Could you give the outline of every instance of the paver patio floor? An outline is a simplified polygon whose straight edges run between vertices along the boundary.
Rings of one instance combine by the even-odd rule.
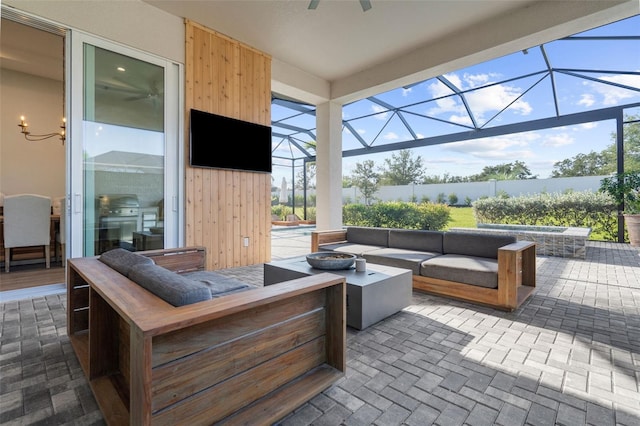
[[[640,250],[625,244],[589,242],[586,260],[538,257],[536,293],[515,312],[509,313],[414,291],[410,307],[362,331],[347,329],[347,371],[344,378],[282,420],[282,425],[555,425],[640,425]],[[102,424],[102,418],[67,340],[64,293],[2,303],[2,336],[0,340],[0,423],[5,424]],[[309,230],[275,230],[272,249],[273,260],[305,253],[309,246]],[[256,284],[262,285],[262,264],[220,271]]]

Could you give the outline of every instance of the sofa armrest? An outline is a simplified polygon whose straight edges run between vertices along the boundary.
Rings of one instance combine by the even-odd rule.
[[[518,307],[522,301],[532,292],[535,287],[536,277],[536,243],[527,241],[519,241],[502,247],[498,251],[498,299],[500,304],[510,309],[514,309]]]
[[[311,235],[311,252],[317,252],[320,246],[328,244],[339,243],[347,241],[347,229],[339,229],[337,230],[313,231]]]

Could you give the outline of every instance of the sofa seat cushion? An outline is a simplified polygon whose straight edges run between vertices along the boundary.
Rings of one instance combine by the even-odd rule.
[[[442,253],[443,235],[443,231],[415,230],[393,229],[389,231],[389,247],[400,248],[410,250],[437,253]]]
[[[373,246],[388,247],[388,242],[389,228],[383,228],[361,227],[353,226],[351,227],[347,227],[346,233],[347,237],[346,240],[351,243]]]
[[[152,265],[155,263],[151,258],[138,254],[129,251],[121,248],[116,248],[103,253],[100,255],[99,260],[118,272],[123,275],[128,277],[130,271],[132,267],[143,264]]]
[[[212,299],[211,291],[208,287],[155,264],[140,264],[131,267],[129,274],[129,278],[136,283],[174,306],[182,306]]]
[[[368,252],[385,248],[385,246],[381,246],[361,244],[348,242],[344,243],[329,244],[324,245],[319,248],[320,251],[332,251],[352,254],[360,256]]]
[[[498,285],[498,264],[497,260],[483,257],[479,257],[450,254],[440,256],[436,256],[421,263],[420,275],[427,277],[451,281],[483,287],[497,289]]]
[[[384,248],[366,252],[362,255],[367,261],[371,263],[411,270],[413,275],[419,275],[422,262],[426,260],[440,255],[440,253],[433,253],[420,251],[416,251],[396,248]]]
[[[478,257],[483,257],[497,259],[498,255],[498,249],[502,247],[517,241],[516,236],[504,235],[490,235],[477,233],[457,232],[446,232],[443,236],[443,254],[457,254]]]
[[[255,286],[248,284],[234,278],[228,277],[212,271],[196,271],[194,272],[184,273],[182,276],[199,283],[203,285],[209,289],[213,298],[257,288]]]

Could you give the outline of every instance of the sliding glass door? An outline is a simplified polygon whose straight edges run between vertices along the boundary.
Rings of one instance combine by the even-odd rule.
[[[182,121],[180,95],[180,65],[137,51],[86,35],[73,33],[71,43],[71,129],[69,149],[71,170],[71,256],[92,256],[117,247],[133,251],[177,246],[182,240],[181,230],[180,181],[177,177],[182,175],[183,154],[178,142]]]

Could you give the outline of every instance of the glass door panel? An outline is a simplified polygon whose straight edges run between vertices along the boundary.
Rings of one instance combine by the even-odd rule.
[[[84,76],[82,125],[83,197],[83,256],[93,256],[118,247],[133,251],[164,248],[165,152],[165,68],[161,66],[89,44],[83,43],[83,72]]]
[[[117,247],[133,251],[175,246],[180,237],[177,231],[179,204],[178,199],[179,185],[176,179],[180,168],[177,137],[181,122],[177,113],[179,109],[179,67],[160,59],[114,45],[112,50],[109,43],[82,40],[92,38],[80,35],[73,44],[73,52],[82,57],[82,68],[74,65],[75,77],[72,81],[72,93],[83,95],[74,97],[73,119],[71,139],[73,210],[72,226],[83,236],[74,240],[74,256],[92,256]],[[172,153],[170,162],[166,162],[167,150]],[[165,223],[170,232],[165,234]],[[166,92],[171,92],[173,96],[167,97]],[[78,81],[79,72],[83,78]],[[173,99],[167,105],[166,99]],[[165,203],[167,197],[171,202]]]

